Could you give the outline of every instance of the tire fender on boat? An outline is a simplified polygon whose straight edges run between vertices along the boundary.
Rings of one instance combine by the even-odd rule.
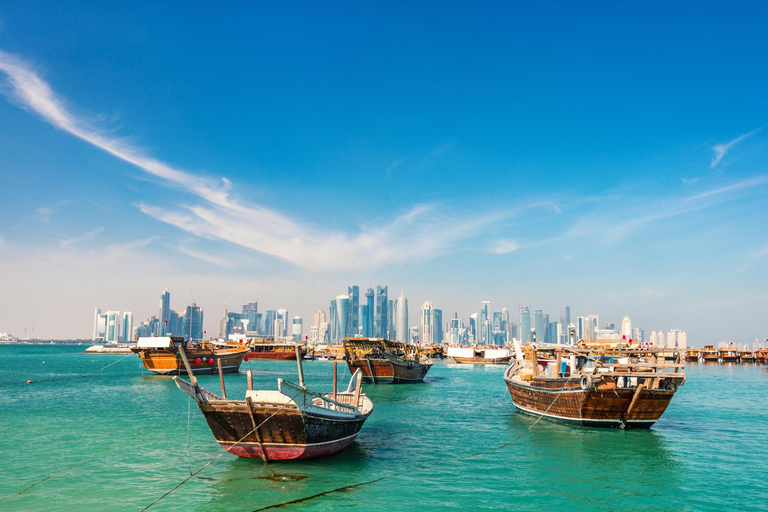
[[[588,374],[583,374],[580,381],[581,388],[584,390],[587,390],[591,388],[593,383],[592,378],[592,376]]]
[[[665,384],[664,389],[671,391],[674,393],[678,391],[678,385],[676,381],[669,379]]]

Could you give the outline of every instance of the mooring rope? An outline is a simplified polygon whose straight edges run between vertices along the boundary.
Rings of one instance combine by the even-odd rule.
[[[288,403],[278,408],[272,415],[271,415],[253,429],[247,433],[235,443],[231,446],[223,451],[204,465],[199,469],[183,480],[167,492],[145,507],[141,509],[141,512],[145,511],[172,493],[188,481],[201,472],[236,446],[238,445],[250,435],[267,422],[279,412],[292,404]],[[303,392],[301,390],[290,398],[291,401]]]
[[[448,461],[439,462],[432,464],[425,464],[412,469],[382,476],[375,479],[344,486],[305,497],[286,501],[270,505],[252,510],[251,512],[258,512],[280,508],[295,504],[307,502],[322,497],[339,492],[344,492],[355,488],[373,484],[396,476],[400,476],[453,463],[457,460],[466,460],[502,449],[516,442],[530,431],[544,416],[551,408],[559,398],[560,393],[557,393],[554,399],[543,413],[541,413],[531,425],[521,433],[513,439],[498,446],[469,455],[465,457],[452,458]],[[566,381],[560,391],[564,391],[568,385]]]
[[[68,376],[64,376],[45,378],[34,380],[29,380],[26,384],[33,384],[49,382],[54,382],[70,380],[70,379],[85,378],[100,372],[120,362],[129,357],[133,356],[133,354],[128,354],[98,369],[88,373],[82,375]]]

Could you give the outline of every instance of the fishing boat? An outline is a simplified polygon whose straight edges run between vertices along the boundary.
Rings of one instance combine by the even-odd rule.
[[[264,338],[256,338],[245,341],[245,343],[249,350],[247,355],[249,359],[295,360],[296,356],[296,352],[295,347],[299,345],[301,357],[305,357],[307,353],[306,349],[302,344],[295,342],[281,342]]]
[[[351,374],[359,370],[365,383],[380,384],[416,383],[423,381],[427,373],[432,366],[432,362],[422,353],[417,346],[379,338],[344,338],[343,345],[347,364]]]
[[[517,358],[505,371],[504,379],[515,407],[521,412],[562,423],[586,427],[648,428],[656,422],[666,409],[679,386],[685,382],[683,355],[679,352],[675,363],[666,363],[662,353],[670,349],[619,348],[608,350],[600,350],[563,345],[532,345],[525,355]]]
[[[718,362],[719,358],[719,354],[717,349],[715,349],[713,345],[705,345],[701,352],[701,358],[700,356],[701,361],[706,362]]]
[[[756,361],[762,363],[768,363],[768,348],[759,348],[756,353]]]
[[[361,392],[362,374],[357,370],[353,375],[346,390],[341,392],[337,391],[336,362],[334,366],[332,392],[323,394],[308,390],[305,384],[299,356],[299,385],[279,378],[277,382],[277,390],[254,390],[251,369],[247,373],[247,389],[244,399],[236,400],[227,398],[223,375],[219,373],[222,396],[217,395],[198,385],[196,377],[192,375],[189,382],[181,378],[173,377],[179,389],[194,399],[207,422],[216,440],[225,451],[244,458],[260,458],[265,461],[311,459],[333,455],[347,448],[353,443],[366,420],[373,410],[373,403]],[[185,356],[184,364],[190,364]]]
[[[752,351],[745,347],[739,351],[739,361],[742,363],[752,363],[756,361],[756,351]]]
[[[686,362],[698,362],[700,359],[702,354],[702,350],[697,348],[690,348],[685,350],[685,355],[684,357]]]
[[[718,349],[719,361],[723,363],[739,363],[739,352],[736,348],[732,347],[727,347]]]
[[[180,353],[180,349],[184,348],[190,360],[191,371],[196,374],[211,374],[216,372],[219,362],[224,373],[237,372],[248,351],[246,348],[227,345],[216,345],[208,342],[198,343],[191,343],[180,337],[139,337],[135,346],[130,347],[131,352],[138,354],[146,369],[155,373],[163,375],[176,375],[186,373],[187,369],[184,365]]]
[[[493,346],[472,346],[468,347],[456,346],[448,346],[447,356],[457,363],[480,364],[508,364],[512,358],[512,350],[508,348]]]

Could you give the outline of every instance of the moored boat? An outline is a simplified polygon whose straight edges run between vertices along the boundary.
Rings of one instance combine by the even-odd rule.
[[[245,344],[249,350],[247,355],[249,359],[295,360],[297,358],[295,347],[299,345],[301,357],[305,357],[307,353],[306,349],[301,343],[293,342],[283,342],[262,338],[255,338],[246,341]]]
[[[457,363],[478,364],[505,364],[509,363],[512,357],[512,350],[508,348],[493,346],[473,346],[469,347],[455,346],[448,346],[447,356]]]
[[[719,358],[720,362],[725,363],[739,363],[739,352],[736,348],[728,347],[724,348],[718,349]]]
[[[432,362],[422,354],[417,346],[379,338],[344,338],[343,345],[348,366],[351,373],[359,370],[363,376],[363,381],[367,383],[382,384],[415,383],[423,381],[427,373],[432,366]]]
[[[698,362],[701,357],[702,350],[697,348],[689,348],[685,350],[685,361],[690,362]]]
[[[224,381],[220,374],[223,396],[219,396],[199,386],[195,377],[190,382],[174,376],[178,388],[194,399],[205,418],[216,440],[225,451],[244,458],[260,458],[265,461],[310,459],[333,455],[347,448],[353,443],[366,420],[373,410],[373,404],[361,391],[361,374],[358,370],[351,378],[346,391],[340,392],[336,390],[336,367],[334,362],[334,380],[332,393],[322,394],[309,390],[304,383],[299,357],[299,385],[279,378],[277,390],[253,390],[251,370],[248,370],[248,389],[243,400],[227,399]]]
[[[587,427],[648,428],[656,422],[666,409],[679,386],[685,382],[685,373],[680,352],[674,364],[666,362],[662,354],[670,349],[617,349],[605,351],[566,346],[534,346],[526,358],[516,360],[506,370],[504,379],[515,407],[521,412],[558,422]],[[543,359],[552,361],[544,367],[540,363]]]
[[[756,361],[756,352],[745,348],[739,351],[739,361],[742,363],[752,363]]]
[[[155,373],[163,375],[177,375],[187,373],[180,354],[180,349],[184,348],[190,360],[191,371],[196,374],[208,374],[215,373],[220,362],[223,372],[228,373],[237,372],[247,353],[247,348],[232,346],[219,346],[206,342],[194,344],[186,342],[182,337],[139,337],[135,346],[130,347],[131,352],[138,354],[146,369]]]
[[[700,355],[700,360],[704,362],[718,362],[719,358],[719,354],[717,349],[715,349],[713,345],[705,345],[703,349],[701,350]]]

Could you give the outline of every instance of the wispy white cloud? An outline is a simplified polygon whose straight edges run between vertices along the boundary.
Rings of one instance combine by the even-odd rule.
[[[178,252],[185,255],[225,268],[230,268],[231,264],[223,258],[218,257],[211,254],[195,250],[185,246],[178,246],[176,248]]]
[[[738,143],[743,140],[751,136],[760,131],[763,127],[757,129],[747,133],[743,134],[736,138],[725,144],[719,144],[714,146],[713,149],[715,155],[711,161],[710,168],[715,168],[722,159],[731,148]]]
[[[75,237],[70,237],[59,240],[59,244],[62,249],[67,249],[82,242],[92,240],[96,238],[96,236],[103,232],[103,228],[99,227],[91,230],[79,236]]]
[[[494,245],[491,249],[489,253],[496,254],[505,254],[513,252],[520,248],[520,244],[516,240],[500,239]]]
[[[685,201],[695,201],[736,191],[747,188],[751,188],[768,184],[768,175],[762,175],[747,179],[718,188],[709,190],[699,194],[686,198]]]
[[[431,258],[444,253],[458,240],[475,235],[477,228],[499,219],[497,214],[478,215],[471,218],[448,214],[432,206],[419,205],[395,218],[385,225],[352,233],[327,231],[295,221],[275,210],[241,201],[230,194],[231,183],[225,177],[219,181],[197,176],[145,155],[140,148],[103,130],[98,129],[74,114],[27,62],[0,49],[0,70],[8,76],[3,93],[22,107],[35,113],[54,126],[97,147],[163,181],[169,186],[188,192],[202,200],[201,204],[173,207],[142,204],[137,205],[145,214],[200,237],[225,241],[279,258],[311,270],[343,270],[382,264]],[[433,160],[450,149],[451,144],[443,144],[431,152],[426,159]]]

